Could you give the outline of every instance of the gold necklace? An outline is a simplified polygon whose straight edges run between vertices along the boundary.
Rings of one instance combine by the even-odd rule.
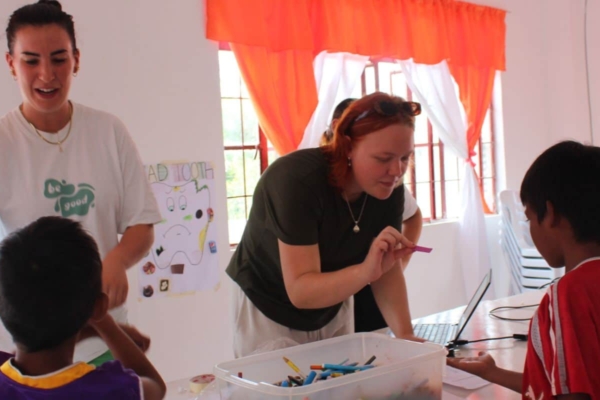
[[[29,124],[40,138],[47,143],[53,145],[58,145],[60,153],[61,152],[63,152],[62,144],[67,140],[71,132],[72,125],[73,107],[71,103],[69,101],[70,109],[70,114],[69,125],[68,129],[67,134],[63,139],[56,142],[51,141],[44,137],[30,121],[25,118]],[[21,108],[21,113],[23,113],[22,106]]]
[[[344,199],[345,199],[353,221],[355,224],[353,231],[355,233],[359,233],[360,229],[358,224],[362,216],[366,203],[368,196],[365,192],[365,199],[364,199],[360,214],[359,213],[358,219],[355,219],[350,205],[348,199],[347,195],[344,193]]]

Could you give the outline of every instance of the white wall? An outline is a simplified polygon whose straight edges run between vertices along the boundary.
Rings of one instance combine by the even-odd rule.
[[[214,161],[217,174],[216,212],[219,231],[220,268],[223,272],[228,260],[224,173],[221,130],[217,52],[216,45],[204,39],[203,0],[179,0],[175,3],[147,0],[62,0],[64,8],[75,16],[82,55],[82,69],[74,85],[72,98],[76,101],[112,112],[122,118],[128,126],[145,162],[180,159]],[[589,139],[583,60],[582,0],[477,0],[473,2],[507,9],[507,71],[501,75],[504,138],[499,143],[499,154],[506,154],[506,163],[501,164],[499,189],[507,188],[517,189],[528,166],[543,149],[563,138]],[[217,289],[191,296],[138,303],[132,295],[129,302],[131,321],[153,338],[153,346],[149,355],[167,381],[209,371],[213,364],[231,358],[231,326],[229,320],[230,281],[222,272],[222,285]],[[463,304],[465,300],[456,245],[457,226],[455,222],[425,226],[421,243],[435,247],[430,255],[416,254],[407,272],[412,315],[416,317]],[[594,115],[600,116],[600,78],[600,45],[595,38],[600,37],[600,5],[591,2],[589,28],[590,66]],[[497,237],[498,217],[487,217],[487,223],[497,294],[506,293],[507,283]],[[19,93],[7,70],[0,69],[0,106],[0,116],[20,103]],[[0,5],[0,21],[4,22],[13,10],[29,1],[23,0],[1,0]],[[600,143],[600,118],[596,117],[596,144]],[[130,274],[131,289],[136,287],[135,274]]]
[[[507,70],[502,77],[507,187],[518,190],[525,171],[538,154],[551,145],[559,141],[569,139],[590,143],[591,139],[587,98],[583,24],[585,0],[537,0],[519,1],[497,0],[479,0],[475,2],[507,9]],[[595,116],[595,145],[600,143],[600,73],[600,44],[597,39],[600,35],[600,5],[590,0],[588,12],[588,45],[593,116]]]
[[[593,121],[593,131],[594,145],[600,146],[600,41],[597,39],[600,38],[600,4],[595,1],[589,1],[588,8],[588,24],[587,28],[588,42],[587,46],[589,63],[591,104]]]

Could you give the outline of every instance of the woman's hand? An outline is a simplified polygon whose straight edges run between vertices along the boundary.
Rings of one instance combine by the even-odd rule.
[[[118,245],[113,248],[107,255],[103,261],[103,290],[109,298],[109,310],[121,305],[126,302],[128,291],[128,284],[126,271],[146,255],[150,249],[154,239],[154,230],[153,225],[143,224],[127,227]]]
[[[451,358],[447,358],[447,364],[453,367],[467,372],[490,381],[489,377],[492,376],[497,367],[492,356],[484,352],[479,352],[479,357]]]
[[[103,287],[103,291],[108,296],[109,302],[108,308],[112,309],[121,305],[126,302],[128,291],[128,282],[126,273],[127,265],[119,256],[117,251],[112,250],[106,257],[103,262],[102,277]]]
[[[399,232],[394,227],[388,226],[376,237],[372,243],[367,256],[362,264],[365,273],[367,274],[368,282],[374,282],[391,269],[392,269],[398,260],[413,252],[414,244],[406,238]]]
[[[421,343],[425,343],[426,341],[425,339],[418,337],[413,334],[406,334],[399,337],[398,338],[400,339],[412,341]]]

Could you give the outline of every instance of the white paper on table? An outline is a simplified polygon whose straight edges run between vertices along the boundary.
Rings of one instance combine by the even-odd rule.
[[[446,365],[443,378],[443,383],[453,386],[462,388],[470,390],[475,390],[487,385],[491,383],[481,378],[474,375],[458,369]]]

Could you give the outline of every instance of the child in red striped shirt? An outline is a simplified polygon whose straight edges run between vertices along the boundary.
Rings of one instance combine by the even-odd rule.
[[[546,400],[551,399],[600,399],[600,380],[596,376],[600,367],[600,148],[569,141],[553,146],[540,155],[528,170],[521,187],[521,199],[525,207],[525,213],[530,222],[530,232],[535,245],[551,267],[557,268],[565,265],[566,275],[549,288],[530,324],[527,354],[523,373],[505,370],[496,366],[492,356],[482,353],[477,358],[448,359],[448,364],[521,393],[524,399]]]

